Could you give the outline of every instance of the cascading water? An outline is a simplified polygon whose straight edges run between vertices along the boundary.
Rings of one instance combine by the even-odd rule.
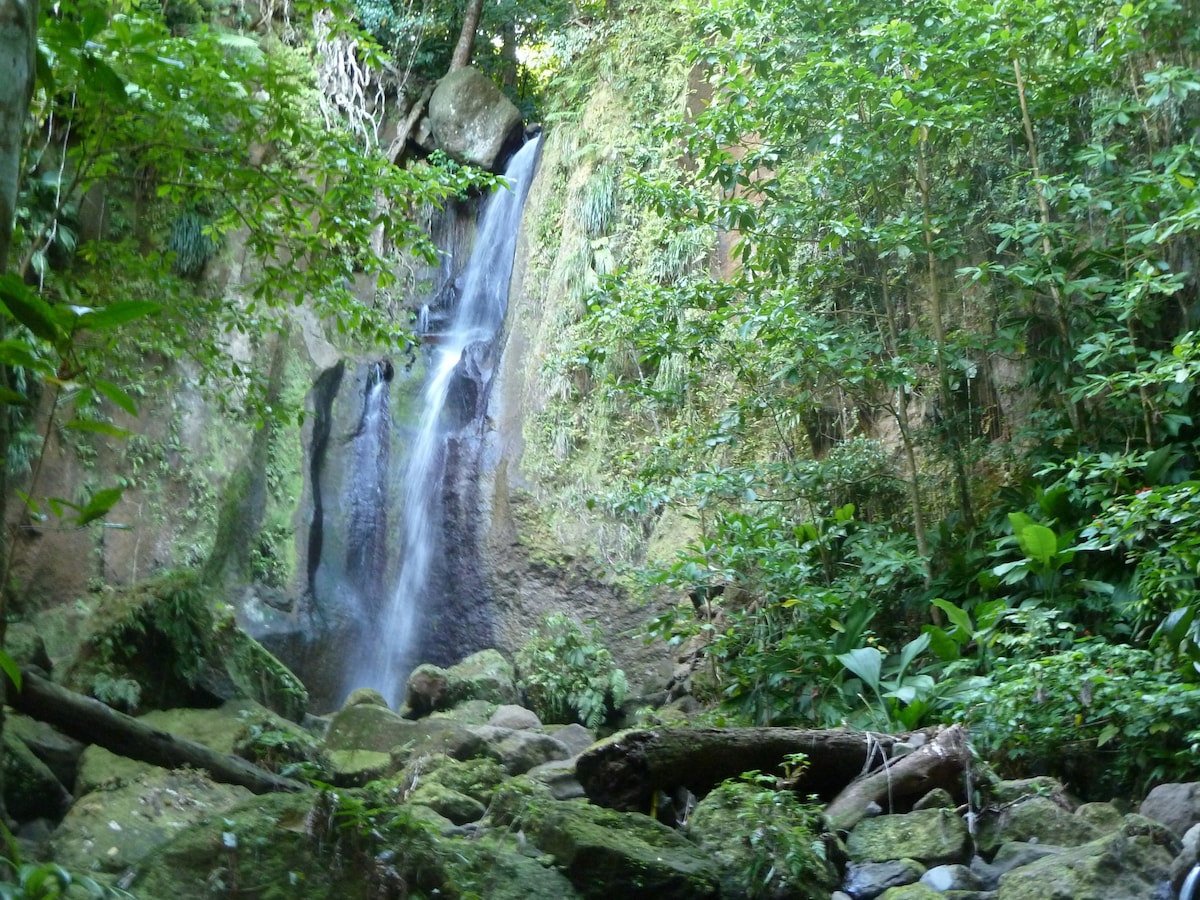
[[[457,303],[448,330],[426,334],[429,357],[420,422],[409,450],[402,493],[402,551],[398,583],[384,604],[350,671],[349,687],[375,687],[394,705],[401,699],[403,681],[414,662],[422,613],[441,599],[433,580],[443,554],[444,482],[449,442],[469,431],[482,432],[486,400],[492,377],[491,355],[507,309],[509,286],[523,206],[535,168],[539,140],[529,141],[513,158],[505,174],[508,187],[499,189],[486,202],[480,220],[473,252],[457,283]],[[423,330],[432,327],[427,308],[421,317]],[[442,593],[456,586],[443,584]]]

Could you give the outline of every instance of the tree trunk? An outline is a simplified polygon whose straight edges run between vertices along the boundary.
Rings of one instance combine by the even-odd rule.
[[[304,785],[260,768],[239,757],[219,753],[206,746],[149,726],[131,717],[116,711],[99,701],[76,693],[54,684],[28,668],[22,668],[22,690],[11,692],[10,704],[13,709],[50,724],[71,737],[101,746],[117,754],[167,768],[174,768],[185,765],[207,770],[216,781],[243,786],[258,794],[279,791],[301,791]]]
[[[893,746],[906,736],[859,732],[774,728],[696,728],[686,727],[633,731],[585,752],[577,761],[576,775],[590,801],[620,810],[648,812],[657,792],[671,793],[682,787],[701,797],[722,781],[752,770],[783,775],[779,768],[789,754],[804,753],[809,761],[803,775],[792,786],[801,793],[831,798],[857,777],[888,761]]]
[[[483,0],[469,0],[464,15],[463,26],[450,63],[449,70],[451,72],[464,68],[470,64],[477,31],[482,12]]]
[[[829,804],[825,811],[832,827],[838,830],[849,830],[866,816],[869,805],[875,803],[885,812],[894,811],[898,806],[905,808],[933,789],[940,787],[955,793],[963,792],[965,773],[969,770],[970,752],[962,725],[955,725],[942,731],[933,739],[908,755],[887,763],[876,771],[851,783]]]
[[[38,18],[38,0],[0,0],[0,275],[6,274],[21,174],[21,161],[29,104],[34,87],[36,66],[36,30]],[[9,489],[6,466],[0,465],[0,560],[7,559],[10,536],[7,529],[7,498]],[[10,438],[10,417],[8,407],[0,404],[0,459],[8,459]],[[6,622],[6,584],[0,579],[0,652],[3,651]],[[0,754],[0,822],[7,820],[3,799],[3,760]],[[0,734],[3,728],[3,713],[7,680],[0,678]],[[9,388],[8,369],[0,367],[0,387]],[[0,325],[0,341],[6,337],[4,326]]]

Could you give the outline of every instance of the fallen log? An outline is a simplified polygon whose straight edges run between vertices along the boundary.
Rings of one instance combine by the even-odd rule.
[[[789,754],[804,753],[808,759],[807,769],[790,786],[802,794],[815,794],[827,800],[839,794],[852,780],[890,759],[893,746],[908,736],[862,732],[776,728],[708,728],[682,727],[631,731],[619,734],[583,753],[576,762],[576,776],[591,802],[625,811],[648,811],[657,792],[671,794],[682,787],[701,797],[722,781],[752,770],[783,776],[781,765]]]
[[[18,692],[9,682],[8,704],[16,710],[51,725],[77,740],[98,745],[120,755],[167,768],[186,766],[207,770],[215,781],[243,786],[257,794],[281,791],[301,791],[305,785],[260,768],[239,757],[219,753],[204,745],[149,726],[98,701],[54,684],[26,666],[21,671],[21,688]]]
[[[886,762],[877,770],[850,783],[826,808],[825,813],[834,830],[850,830],[865,816],[873,803],[885,812],[908,807],[911,803],[935,788],[941,787],[955,793],[962,793],[964,774],[969,770],[970,754],[965,732],[961,725],[954,725],[939,732],[932,739],[909,754]]]

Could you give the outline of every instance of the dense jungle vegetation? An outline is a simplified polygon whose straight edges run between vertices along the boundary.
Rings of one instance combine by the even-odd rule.
[[[550,282],[567,299],[542,373],[552,394],[537,423],[546,479],[612,544],[600,547],[650,594],[668,590],[696,598],[652,623],[650,638],[693,647],[704,659],[696,678],[727,721],[906,728],[963,718],[981,751],[1013,771],[1065,771],[1105,795],[1189,770],[1200,744],[1200,491],[1194,385],[1200,366],[1196,264],[1200,21],[1194,1],[700,0],[662,5],[504,1],[483,4],[473,59],[573,153],[586,178],[571,184],[558,218],[534,230],[565,235]],[[380,103],[447,68],[464,12],[454,3],[360,0],[356,5],[70,0],[41,7],[32,102],[0,98],[24,125],[16,157],[15,231],[1,244],[4,498],[37,516],[98,525],[121,498],[121,485],[100,475],[88,497],[39,497],[41,426],[115,437],[136,429],[136,410],[175,358],[245,417],[268,422],[300,412],[271,406],[271,372],[246,367],[238,346],[293,327],[300,304],[332,324],[348,351],[405,346],[408,320],[387,285],[400,254],[428,249],[417,211],[492,180],[438,158],[397,166],[379,141]],[[207,292],[196,276],[231,235],[243,234],[254,262],[239,298]],[[692,536],[674,560],[645,560],[638,547],[664,527]],[[620,116],[594,114],[598,89],[623,100]],[[379,285],[367,303],[349,289],[364,277]]]

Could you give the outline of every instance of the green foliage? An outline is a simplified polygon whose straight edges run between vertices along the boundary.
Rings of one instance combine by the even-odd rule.
[[[52,862],[38,863],[25,862],[22,858],[18,842],[6,826],[0,823],[0,832],[7,846],[7,855],[0,858],[0,900],[117,900],[132,899],[132,895],[121,889],[104,885],[85,875],[74,873]]]
[[[743,774],[740,779],[726,781],[717,786],[707,801],[734,812],[737,824],[737,839],[744,868],[739,874],[739,886],[744,886],[748,897],[763,898],[786,896],[814,899],[828,894],[832,868],[819,835],[825,829],[819,805],[804,802],[793,791],[781,786],[775,777],[754,771]],[[803,773],[806,761],[793,759],[788,767],[787,778],[799,778]]]
[[[609,715],[623,703],[627,694],[627,684],[624,674],[616,665],[610,652],[599,644],[599,630],[586,634],[576,622],[564,614],[552,614],[544,618],[539,628],[516,654],[515,663],[518,674],[518,683],[532,709],[547,723],[578,722],[592,729],[599,727]]]
[[[1191,769],[1190,735],[1200,729],[1200,713],[1196,685],[1184,684],[1150,652],[1125,645],[1092,640],[1079,643],[1066,652],[998,663],[994,672],[965,698],[963,710],[976,746],[987,758],[1012,772],[1027,774],[1051,773],[1065,777],[1074,789],[1096,799],[1182,777]]]
[[[176,273],[184,277],[195,277],[200,275],[205,265],[217,253],[218,244],[208,232],[209,224],[201,215],[194,211],[185,211],[178,216],[173,223],[166,247],[167,251],[174,254],[173,268]]]

